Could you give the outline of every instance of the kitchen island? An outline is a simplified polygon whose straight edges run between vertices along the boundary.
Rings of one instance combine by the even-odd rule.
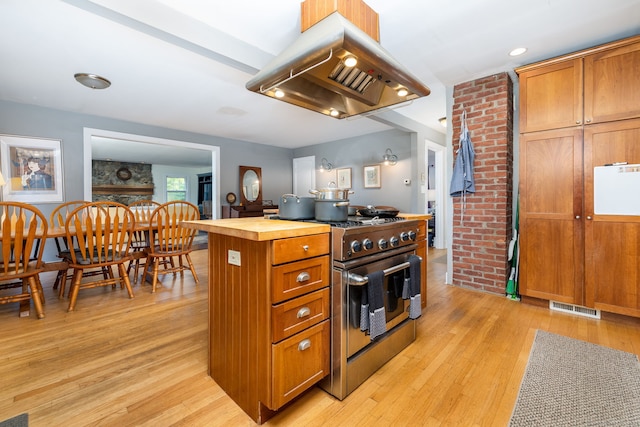
[[[330,297],[330,226],[325,224],[251,218],[230,219],[183,222],[186,227],[208,232],[209,256],[209,374],[242,409],[257,423],[263,423],[289,402],[326,376],[329,370],[330,338],[329,309]]]

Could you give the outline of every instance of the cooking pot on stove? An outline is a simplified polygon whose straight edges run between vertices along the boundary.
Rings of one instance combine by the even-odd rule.
[[[331,182],[328,188],[319,189],[315,189],[309,190],[310,193],[316,195],[316,199],[320,199],[321,200],[325,199],[334,200],[348,200],[348,195],[354,192],[347,189],[341,189],[336,187],[334,182]]]
[[[362,208],[363,208],[363,206],[353,205],[349,205],[348,210],[348,215],[350,216],[354,216],[358,214],[358,210]]]
[[[279,206],[279,215],[280,219],[289,220],[313,219],[315,216],[315,198],[311,197],[299,197],[294,194],[285,194],[281,196]]]
[[[388,206],[377,206],[368,205],[364,208],[357,209],[361,216],[370,217],[390,218],[398,216],[399,210],[395,208]]]
[[[315,219],[319,221],[334,222],[343,222],[347,220],[348,216],[348,211],[349,201],[347,200],[336,199],[332,200],[328,199],[315,199]]]

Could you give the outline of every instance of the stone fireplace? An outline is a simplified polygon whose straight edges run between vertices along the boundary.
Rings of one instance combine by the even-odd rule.
[[[154,186],[152,172],[152,165],[148,164],[132,163],[112,161],[92,160],[92,201],[100,201],[104,200],[117,202],[126,205],[139,200],[152,199],[154,194]]]

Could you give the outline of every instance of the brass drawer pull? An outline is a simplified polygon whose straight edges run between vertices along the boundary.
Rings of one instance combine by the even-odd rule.
[[[305,339],[299,343],[298,348],[299,351],[303,351],[309,349],[311,345],[311,341],[309,339]]]
[[[307,245],[303,245],[302,247],[305,252],[307,252],[309,250],[309,246]]]
[[[302,307],[297,313],[297,318],[299,319],[310,315],[311,312],[309,308],[307,307]]]
[[[300,282],[299,283],[307,281],[310,279],[310,276],[308,272],[300,272],[296,279],[296,282]]]

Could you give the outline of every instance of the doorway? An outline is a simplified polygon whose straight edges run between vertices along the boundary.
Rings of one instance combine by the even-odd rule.
[[[434,220],[430,221],[433,226],[434,233],[433,240],[433,247],[443,250],[446,246],[444,227],[446,215],[446,207],[444,202],[445,190],[445,170],[444,166],[445,152],[445,147],[432,141],[426,140],[425,148],[426,150],[425,157],[427,164],[425,169],[427,173],[427,178],[426,183],[425,212],[432,213]]]
[[[309,157],[293,158],[293,193],[299,196],[309,195],[309,190],[316,188],[315,179],[315,156],[307,156]]]
[[[210,195],[212,216],[220,219],[220,204],[219,200],[220,184],[219,174],[220,166],[220,148],[216,146],[173,140],[89,128],[84,128],[83,142],[84,152],[84,200],[92,200],[92,173],[93,145],[97,139],[104,143],[104,139],[112,141],[114,149],[112,157],[115,161],[120,155],[123,160],[134,162],[141,162],[141,159],[135,158],[135,152],[144,151],[148,156],[150,152],[160,153],[171,150],[171,164],[185,166],[179,162],[181,158],[186,158],[188,154],[207,159],[204,164],[211,167],[212,182]],[[126,151],[122,152],[115,147],[126,143]]]

